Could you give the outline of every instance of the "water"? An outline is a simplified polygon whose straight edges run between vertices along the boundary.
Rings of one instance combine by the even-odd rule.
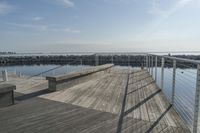
[[[27,66],[29,65],[24,65],[22,66],[0,66],[0,71],[5,70],[5,68],[8,72],[9,73],[14,73],[18,75],[20,75],[21,72],[21,75],[33,76],[48,70],[58,67],[60,65],[33,65]],[[57,69],[40,75],[41,76],[51,76],[63,74],[68,73],[75,71],[78,71],[84,69],[90,68],[93,66],[81,65],[67,65],[63,66]]]

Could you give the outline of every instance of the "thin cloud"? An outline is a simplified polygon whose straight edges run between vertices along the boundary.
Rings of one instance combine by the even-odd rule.
[[[159,0],[153,0],[152,3],[152,8],[147,12],[150,13],[152,15],[156,15],[157,17],[156,21],[153,22],[149,28],[146,28],[145,32],[141,34],[144,34],[148,37],[146,38],[150,37],[150,35],[157,30],[159,26],[160,26],[168,19],[177,12],[192,2],[196,1],[194,0],[181,0],[173,1],[174,3],[166,9],[163,9],[161,3],[161,1]]]
[[[195,0],[180,0],[179,3],[180,4],[184,5],[189,3]]]
[[[37,17],[33,17],[34,22],[35,21],[39,21],[45,19],[43,17],[35,16]]]
[[[76,29],[66,28],[64,30],[65,32],[76,33],[80,33],[81,31]]]
[[[73,0],[45,0],[45,1],[54,5],[57,5],[62,6],[66,8],[73,8],[75,6],[75,2],[74,4]]]
[[[169,17],[175,13],[179,10],[186,6],[188,4],[194,1],[195,0],[181,0],[175,1],[174,5],[165,10],[161,8],[161,1],[159,0],[153,0],[152,3],[152,8],[147,12],[154,15],[158,15],[164,18],[165,19]]]
[[[57,0],[55,1],[59,4],[61,4],[67,8],[72,7],[76,6],[75,5],[73,1],[72,3],[72,0]]]
[[[21,28],[31,29],[35,30],[39,30],[43,31],[48,29],[48,26],[42,25],[37,25],[29,24],[25,24],[11,23],[5,23],[11,26],[13,26]]]
[[[74,3],[70,0],[61,0],[64,2],[65,6],[70,7],[74,7]]]
[[[129,2],[127,3],[132,2],[136,2],[138,0],[103,0],[106,2],[122,2],[126,3]]]
[[[56,32],[62,32],[73,33],[73,34],[77,33],[81,33],[81,31],[77,29],[70,28],[66,28],[64,29],[58,28],[54,26],[48,25],[44,25],[28,24],[12,23],[5,23],[8,25],[22,29],[34,30],[41,31]]]
[[[6,3],[0,2],[0,15],[4,15],[9,13],[10,12],[14,10],[14,7]]]

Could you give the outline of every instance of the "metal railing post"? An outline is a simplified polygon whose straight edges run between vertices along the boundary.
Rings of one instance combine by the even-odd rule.
[[[153,56],[151,56],[151,75],[153,78]]]
[[[146,56],[146,68],[148,72],[148,53]]]
[[[161,71],[161,89],[165,88],[164,87],[164,70],[165,60],[162,56],[162,60]]]
[[[150,55],[148,55],[148,70],[150,74]]]
[[[157,80],[157,56],[155,56],[155,83]]]
[[[176,60],[173,60],[173,71],[172,84],[172,92],[171,103],[173,106],[174,102],[175,92],[175,87],[176,73]]]
[[[151,71],[152,65],[152,61],[151,63],[152,57],[151,59],[152,56],[150,54],[149,58],[150,58],[149,62],[150,66],[149,65],[150,69],[149,67],[150,76],[152,74]]]
[[[194,110],[194,114],[193,127],[193,133],[197,133],[198,131],[198,127],[199,113],[199,106],[200,98],[199,100],[200,96],[200,64],[198,64],[197,66],[197,70],[196,85],[195,100]]]

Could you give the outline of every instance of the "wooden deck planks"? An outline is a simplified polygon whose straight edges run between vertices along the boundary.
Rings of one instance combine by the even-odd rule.
[[[155,84],[149,74],[145,71],[137,71],[125,69],[121,69],[114,67],[110,72],[86,82],[79,84],[70,88],[61,90],[56,92],[44,94],[39,96],[39,97],[47,99],[47,101],[52,101],[62,102],[62,104],[69,104],[76,105],[83,109],[82,114],[78,114],[80,113],[75,107],[67,118],[72,121],[70,122],[67,121],[65,116],[59,124],[56,128],[60,129],[60,131],[77,132],[76,130],[69,125],[73,124],[90,123],[92,116],[94,115],[97,120],[92,122],[94,123],[97,122],[97,125],[89,127],[84,125],[85,129],[80,127],[83,132],[100,132],[99,130],[104,131],[104,125],[106,132],[116,132],[118,119],[119,114],[122,106],[122,102],[124,94],[124,90],[126,85],[127,80],[127,76],[131,71],[127,93],[126,103],[125,108],[125,112],[131,110],[123,119],[122,128],[122,132],[126,133],[131,132],[143,132],[147,131],[158,121],[154,128],[152,128],[151,132],[189,132],[189,131],[184,123],[172,107],[159,121],[159,117],[166,111],[166,109],[170,106],[162,92],[157,93],[153,95],[156,92],[160,90]],[[24,77],[20,78],[14,77],[8,82],[17,84],[17,92],[27,94],[36,92],[42,90],[46,89],[48,85],[44,78],[34,78],[30,80],[26,80]],[[92,110],[90,109],[104,112],[108,112],[116,116],[112,120],[108,119],[102,123],[98,123],[98,117],[102,117],[104,120],[104,113],[96,114],[95,113],[88,116],[85,114],[89,119],[84,118],[84,109]],[[34,112],[29,113],[28,109],[32,107],[24,102],[24,106],[19,104],[18,106],[25,109],[24,112],[19,112],[12,116],[16,118],[23,119],[21,115],[26,116],[30,115],[34,115]],[[33,123],[38,124],[37,120],[40,121],[44,121],[50,119],[58,119],[54,117],[51,117],[47,119],[42,114],[35,120],[29,122]],[[52,106],[45,106],[47,113],[46,111],[46,115],[53,113],[53,112],[47,110]],[[38,108],[37,112],[43,110],[38,106],[44,106],[43,103],[39,102],[37,108]],[[62,109],[54,112],[57,113],[60,111],[64,114],[68,112],[62,112]],[[2,116],[1,119],[5,120],[8,116]],[[48,132],[49,125],[48,127],[44,127],[46,131],[44,132]],[[17,126],[18,121],[13,121]],[[10,121],[8,122],[12,122],[12,120],[9,116]],[[79,119],[80,123],[75,120]],[[68,122],[67,128],[66,126],[66,122]],[[54,107],[59,109],[59,106]],[[38,129],[43,129],[43,126]],[[137,108],[133,109],[136,105]],[[144,101],[148,98],[150,98],[146,101]],[[26,112],[26,115],[22,114]],[[54,131],[52,128],[50,131]],[[78,117],[83,117],[82,119]],[[23,125],[26,127],[28,125]],[[151,98],[148,97],[152,96]],[[104,124],[107,123],[108,125]]]

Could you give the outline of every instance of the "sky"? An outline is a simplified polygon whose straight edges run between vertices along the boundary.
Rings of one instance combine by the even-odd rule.
[[[0,51],[26,52],[41,52],[45,53],[68,52],[143,52],[156,51],[160,52],[171,51],[200,51],[200,0],[0,0]]]

